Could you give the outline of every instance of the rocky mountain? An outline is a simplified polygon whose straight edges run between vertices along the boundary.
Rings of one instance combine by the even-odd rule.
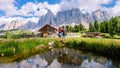
[[[61,24],[65,24],[63,23],[67,24],[71,22],[80,23],[81,23],[82,16],[82,12],[78,9],[73,9],[71,10],[58,12],[55,18],[56,23]]]
[[[59,11],[55,16],[49,9],[48,12],[48,13],[40,17],[37,23],[36,23],[29,21],[25,24],[23,23],[19,23],[19,21],[12,21],[11,23],[5,24],[0,26],[0,30],[2,28],[3,30],[14,29],[27,29],[31,30],[32,29],[37,30],[41,28],[43,26],[47,24],[53,25],[54,27],[58,27],[64,25],[69,25],[73,26],[74,23],[74,25],[77,24],[83,24],[87,29],[90,22],[95,22],[93,21],[98,20],[100,22],[105,20],[110,19],[110,18],[109,14],[105,11],[99,10],[97,10],[93,12],[87,12],[87,11],[83,13],[80,9],[76,8],[72,8],[74,9],[63,11]]]
[[[5,26],[5,24],[1,24],[3,25],[0,25],[0,30],[4,30],[3,29]]]
[[[1,29],[3,30],[7,30],[16,29],[21,26],[22,26],[22,22],[20,21],[13,21],[15,20],[11,21],[10,23],[2,24],[5,26]]]
[[[33,28],[34,25],[35,27],[36,23],[29,21],[27,23],[23,23],[23,21],[11,21],[9,24],[9,22],[5,24],[0,25],[0,30],[7,30],[18,29],[22,29],[29,30]]]
[[[47,14],[41,17],[40,18],[36,27],[40,27],[45,25],[46,24],[50,24],[51,21],[51,24],[57,27],[61,26],[62,25],[71,25],[72,26],[74,24],[81,24],[79,23],[83,24],[86,28],[88,28],[88,24],[91,22],[95,22],[93,21],[98,20],[100,22],[105,20],[110,19],[110,17],[108,13],[106,11],[98,10],[95,11],[90,13],[89,12],[83,13],[82,13],[80,9],[76,8],[71,9],[73,10],[61,11],[60,11],[56,14],[58,15],[53,15],[53,13],[49,10]]]
[[[28,22],[24,24],[21,26],[17,27],[17,29],[23,29],[28,30],[32,30],[32,28],[37,24],[31,21],[28,21]]]

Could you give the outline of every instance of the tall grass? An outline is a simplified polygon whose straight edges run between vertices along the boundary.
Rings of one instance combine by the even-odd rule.
[[[53,41],[56,39],[44,38],[25,38],[23,39],[0,39],[0,56],[11,56],[16,54],[20,54],[24,52],[34,50],[37,46],[41,46],[42,45],[47,46],[48,44],[48,42]]]
[[[98,38],[68,38],[65,44],[66,44],[67,47],[75,48],[80,49],[91,51],[102,54],[103,55],[108,56],[114,58],[116,58],[120,60],[119,56],[120,58],[120,52],[119,54],[120,50],[120,40],[116,39],[112,39]]]

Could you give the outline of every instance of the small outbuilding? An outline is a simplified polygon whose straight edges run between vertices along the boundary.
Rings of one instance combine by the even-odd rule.
[[[86,32],[86,37],[101,37],[103,35],[99,32]]]
[[[53,34],[57,33],[57,28],[56,28],[52,26],[47,24],[47,25],[44,26],[37,31],[40,32],[42,35],[42,37],[46,37]]]

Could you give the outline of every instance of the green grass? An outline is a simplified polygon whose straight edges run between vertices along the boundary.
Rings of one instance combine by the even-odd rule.
[[[120,54],[119,51],[120,53],[120,40],[118,39],[112,39],[98,38],[68,38],[65,44],[66,44],[66,47],[69,47],[79,49],[86,50],[101,54],[105,56],[109,56],[109,57],[113,58],[117,59],[116,58],[120,60],[119,58]]]
[[[120,39],[120,35],[116,35],[110,36],[110,34],[108,33],[102,33],[103,37],[103,38],[107,38],[111,39],[109,38],[114,39]]]
[[[28,30],[9,30],[4,32],[7,33],[7,32],[12,35],[16,35],[23,34],[29,34],[27,35],[31,34],[30,35],[34,32],[32,32]]]
[[[20,61],[27,58],[28,57],[32,56],[36,54],[50,50],[49,47],[48,42],[54,41],[55,42],[54,45],[58,45],[54,47],[59,47],[60,43],[56,38],[52,39],[53,38],[23,38],[21,39],[0,39],[0,63],[7,63],[16,61]]]
[[[37,46],[42,46],[40,45],[48,46],[48,42],[53,41],[56,39],[44,38],[26,38],[24,39],[0,39],[0,55],[1,57],[3,53],[5,57],[6,56],[11,56],[15,54],[21,54],[21,53],[35,49]],[[56,44],[58,44],[57,42]]]
[[[19,30],[16,29],[12,30],[0,31],[1,34],[4,34],[2,35],[0,35],[0,38],[13,38],[15,39],[20,38],[24,38],[28,36],[26,35],[33,36],[34,36],[34,33],[28,30]]]

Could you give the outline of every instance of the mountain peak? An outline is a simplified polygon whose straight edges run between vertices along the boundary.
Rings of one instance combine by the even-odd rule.
[[[48,13],[52,14],[51,13],[53,14],[51,10],[49,8],[47,13],[50,14]]]
[[[58,13],[55,15],[53,14],[51,10],[48,9],[48,12],[44,15],[39,18],[38,23],[35,24],[35,23],[29,21],[27,24],[23,24],[18,21],[11,23],[0,26],[0,28],[7,29],[17,28],[19,27],[20,28],[25,27],[22,29],[36,29],[36,30],[46,25],[46,24],[50,24],[51,21],[51,25],[55,27],[58,27],[62,25],[73,25],[70,23],[78,24],[82,24],[86,27],[90,22],[95,22],[93,21],[98,20],[99,22],[110,19],[109,15],[108,15],[107,11],[103,11],[99,9],[93,12],[90,12],[86,10],[81,10],[78,8],[73,8],[73,9],[56,12]],[[20,23],[18,27],[18,23],[18,22]],[[83,13],[84,12],[86,13]],[[21,24],[23,25],[20,25]]]

